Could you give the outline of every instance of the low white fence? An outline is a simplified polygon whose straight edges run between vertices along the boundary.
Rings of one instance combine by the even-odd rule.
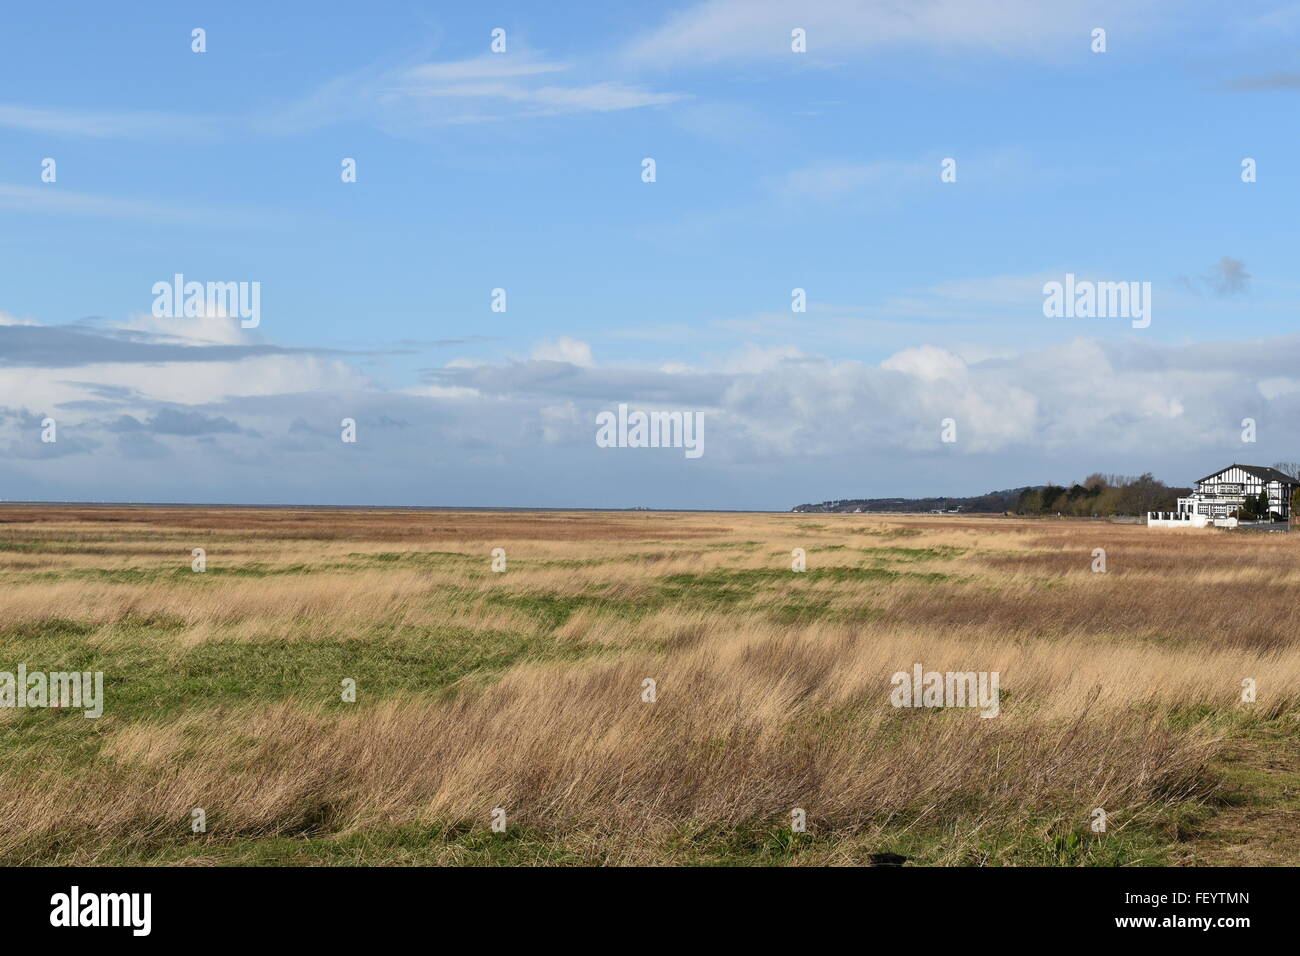
[[[1177,528],[1203,528],[1211,525],[1222,528],[1237,528],[1238,520],[1234,517],[1211,519],[1207,516],[1196,513],[1186,512],[1147,512],[1147,527]]]
[[[1147,512],[1147,527],[1163,527],[1202,528],[1208,526],[1210,520],[1206,516],[1194,513],[1184,512]]]

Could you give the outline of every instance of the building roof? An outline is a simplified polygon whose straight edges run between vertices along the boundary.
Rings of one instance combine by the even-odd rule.
[[[1197,480],[1198,483],[1217,476],[1231,468],[1238,468],[1266,482],[1276,481],[1291,485],[1300,484],[1300,480],[1271,467],[1248,465],[1234,463],[1209,475]]]

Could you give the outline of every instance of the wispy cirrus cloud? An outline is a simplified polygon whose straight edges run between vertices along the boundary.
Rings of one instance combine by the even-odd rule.
[[[269,228],[282,225],[273,212],[263,208],[256,209],[232,203],[221,206],[203,204],[186,199],[171,202],[115,197],[69,190],[60,184],[45,184],[34,186],[0,183],[0,208],[40,215],[77,216],[100,218],[114,218],[196,225],[226,229]]]
[[[422,64],[399,71],[397,75],[405,75],[408,79],[424,82],[455,82],[471,80],[516,78],[563,72],[571,69],[571,64],[542,61],[527,55],[516,55],[486,54],[481,56],[462,60]]]
[[[197,214],[194,210],[146,200],[122,199],[72,191],[50,184],[39,186],[26,186],[0,183],[0,208],[48,214],[61,214],[171,220],[191,219]]]
[[[952,51],[973,51],[1039,57],[1054,43],[1076,39],[1084,53],[1089,30],[1102,24],[1113,28],[1146,20],[1161,4],[1147,0],[1089,2],[1072,0],[1044,3],[1034,0],[914,0],[906,3],[878,0],[707,0],[672,15],[665,24],[628,44],[622,56],[633,64],[653,66],[696,66],[728,61],[790,57],[791,29],[805,29],[809,52],[833,56],[890,48],[919,48]]]
[[[688,94],[656,91],[615,80],[577,81],[565,85],[554,81],[554,76],[577,71],[573,64],[545,60],[523,54],[491,54],[458,61],[408,64],[396,67],[370,67],[330,81],[305,96],[256,120],[263,128],[280,132],[320,127],[348,120],[371,120],[385,130],[398,134],[429,127],[589,113],[601,113],[668,105],[688,98]]]
[[[868,161],[826,159],[796,168],[769,182],[770,189],[780,200],[843,204],[843,200],[859,200],[897,202],[908,192],[920,188],[946,188],[940,181],[941,164],[950,157],[936,153],[910,159],[885,158]],[[974,153],[964,151],[953,167],[963,188],[1001,186],[1021,189],[1027,181],[1057,175],[1036,170],[1032,159],[1022,149],[1002,148]]]
[[[869,190],[883,190],[887,195],[896,196],[899,186],[918,184],[926,178],[935,178],[934,172],[925,170],[919,162],[883,160],[868,163],[824,161],[792,170],[774,184],[773,188],[778,197],[787,201],[835,202],[852,195],[860,195]]]
[[[1237,78],[1226,83],[1226,89],[1236,92],[1300,90],[1300,72],[1279,71],[1271,73]]]
[[[73,325],[45,326],[34,324],[0,325],[0,367],[67,368],[108,364],[194,363],[233,362],[261,356],[322,355],[338,353],[319,349],[287,348],[247,339],[218,340],[147,334],[129,324],[102,330]],[[235,333],[239,332],[238,320],[225,320]],[[201,320],[189,319],[196,324]]]
[[[264,135],[285,135],[355,121],[374,121],[391,132],[420,127],[587,113],[600,113],[667,105],[690,97],[685,93],[655,91],[636,84],[608,79],[555,82],[556,75],[582,73],[574,64],[540,59],[527,53],[487,55],[460,60],[370,66],[336,77],[301,96],[267,110],[220,117],[168,112],[97,110],[0,104],[0,128],[70,137],[131,140],[176,139],[211,141],[256,133]]]
[[[230,123],[216,118],[183,114],[140,111],[97,111],[57,108],[36,108],[0,103],[0,127],[24,131],[75,137],[111,139],[142,139],[165,138],[173,140],[179,135],[188,139],[216,139]]]

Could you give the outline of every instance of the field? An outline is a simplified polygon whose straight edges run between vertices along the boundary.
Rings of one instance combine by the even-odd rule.
[[[893,853],[917,865],[1300,864],[1300,535],[1163,530],[1101,522],[954,517],[617,513],[420,513],[32,507],[0,506],[0,671],[103,671],[105,704],[98,720],[71,709],[0,707],[0,864],[864,864]],[[973,707],[894,707],[891,674],[924,670],[998,673],[1001,712],[988,719]],[[791,571],[794,548],[805,549],[807,571]],[[206,550],[206,570],[192,570],[192,549]],[[495,548],[504,549],[505,571],[491,570]]]

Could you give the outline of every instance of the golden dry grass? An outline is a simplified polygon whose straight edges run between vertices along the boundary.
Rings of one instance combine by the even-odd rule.
[[[1212,825],[1222,786],[1213,764],[1224,746],[1265,729],[1291,743],[1300,696],[1300,649],[1295,636],[1300,536],[1169,531],[1097,522],[829,515],[424,513],[22,508],[0,510],[2,669],[103,669],[110,687],[100,720],[50,711],[0,711],[9,749],[0,773],[0,858],[12,862],[222,861],[437,862],[709,862],[858,863],[885,849],[928,863],[1134,863],[1191,859],[1176,848]],[[889,675],[918,663],[935,671],[998,671],[1003,693],[1002,713],[891,707]],[[1110,817],[1104,837],[1087,828],[1094,807]],[[190,572],[191,548],[207,549],[208,571]],[[808,834],[789,833],[793,809],[807,811]],[[358,702],[340,701],[339,681],[358,680]],[[807,549],[808,572],[790,571],[790,550]],[[190,833],[191,810],[207,811],[208,833]],[[508,571],[491,573],[489,552],[506,550]],[[487,829],[496,807],[506,810],[507,833]],[[1242,679],[1256,681],[1258,700],[1241,702]],[[1094,548],[1106,549],[1107,573],[1092,572]],[[658,685],[654,703],[641,699],[647,677]]]

